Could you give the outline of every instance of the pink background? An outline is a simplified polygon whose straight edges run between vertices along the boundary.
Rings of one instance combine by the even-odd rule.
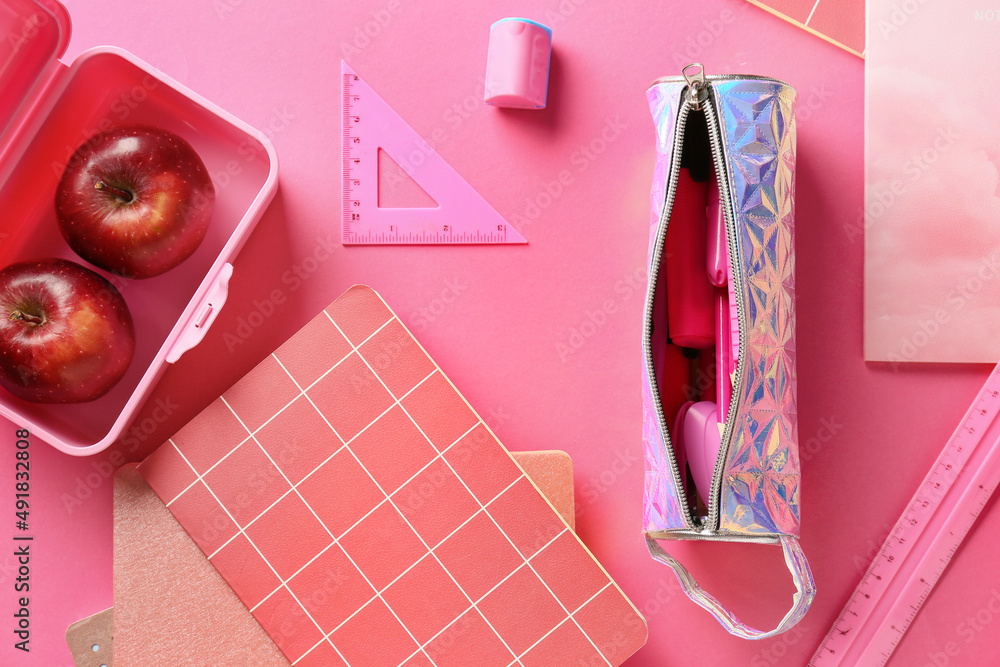
[[[260,0],[177,0],[171,3],[67,0],[75,25],[67,59],[105,42],[124,47],[272,136],[280,157],[281,190],[236,263],[230,300],[203,343],[168,372],[128,438],[108,453],[88,460],[71,459],[38,442],[33,446],[33,651],[28,658],[12,650],[10,628],[3,625],[0,664],[72,665],[62,637],[67,624],[111,605],[111,490],[109,456],[139,460],[354,282],[378,289],[510,449],[563,448],[574,457],[579,533],[648,619],[651,640],[627,665],[804,664],[988,373],[986,367],[865,365],[862,352],[862,241],[850,231],[862,212],[863,64],[858,58],[738,0],[651,4],[576,0],[416,4],[413,0],[279,3]],[[812,610],[794,631],[757,644],[732,638],[709,616],[685,599],[671,573],[648,558],[641,536],[640,324],[654,135],[643,93],[649,82],[696,59],[710,72],[750,71],[786,79],[800,91],[798,199],[798,328],[800,431],[803,448],[803,541],[820,589]],[[447,160],[530,240],[526,247],[341,247],[339,235],[339,61],[346,46],[349,63],[425,137],[440,127],[447,136],[437,148]],[[980,665],[1000,649],[994,618],[1000,606],[1000,572],[993,565],[1000,546],[1000,515],[989,511],[958,555],[894,658],[894,665]],[[519,14],[552,26],[554,47],[548,109],[540,112],[490,109],[481,102],[489,23]],[[751,623],[775,623],[788,605],[792,588],[777,549],[741,545],[683,544],[674,549],[704,585]],[[13,447],[1,450],[0,506],[9,508],[0,540],[13,522]],[[9,625],[14,602],[9,556],[0,556],[0,615]],[[564,170],[571,180],[557,196],[558,183]]]

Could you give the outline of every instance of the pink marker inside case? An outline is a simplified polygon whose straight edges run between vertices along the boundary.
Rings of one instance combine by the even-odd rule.
[[[678,174],[672,212],[664,243],[663,269],[660,275],[667,293],[666,320],[669,343],[665,345],[660,386],[664,414],[674,426],[672,433],[679,469],[683,473],[687,464],[696,488],[703,497],[709,493],[722,439],[722,430],[729,413],[733,388],[732,379],[739,355],[739,319],[733,284],[724,210],[721,205],[719,186],[714,176],[707,180],[696,181],[688,169],[682,167]],[[706,353],[712,361],[710,365],[697,363]],[[675,398],[679,388],[684,395],[684,399]]]
[[[505,18],[491,25],[485,89],[485,103],[495,106],[516,108],[539,109],[546,107],[551,44],[551,29],[537,22],[520,18]]]
[[[106,46],[86,51],[69,65],[59,60],[69,42],[69,13],[55,0],[0,0],[0,33],[11,36],[0,44],[0,268],[22,260],[56,257],[72,260],[105,276],[118,288],[132,313],[136,334],[136,353],[124,378],[106,395],[94,401],[68,405],[25,402],[0,389],[0,414],[61,450],[74,455],[92,455],[111,445],[125,430],[169,364],[200,342],[226,301],[233,260],[277,190],[277,160],[273,146],[263,134],[123,50]],[[97,133],[133,123],[161,128],[186,138],[205,163],[216,190],[215,208],[207,234],[196,253],[177,267],[157,277],[130,281],[97,269],[74,254],[58,230],[54,205],[56,185],[69,158],[78,146]]]

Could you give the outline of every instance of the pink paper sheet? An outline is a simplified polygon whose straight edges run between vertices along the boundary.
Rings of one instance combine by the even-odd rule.
[[[870,0],[868,31],[869,53],[866,63],[866,193],[864,216],[865,269],[865,359],[891,363],[894,368],[911,362],[996,363],[1000,358],[1000,139],[1000,122],[996,113],[1000,95],[993,81],[1000,66],[996,32],[1000,16],[977,0],[954,0],[944,5],[929,3],[913,13],[902,12],[893,0]],[[955,68],[950,56],[961,51],[964,66]],[[958,104],[948,90],[969,91]]]

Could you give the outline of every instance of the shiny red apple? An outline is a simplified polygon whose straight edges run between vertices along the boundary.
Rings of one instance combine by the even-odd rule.
[[[171,132],[146,126],[130,126],[95,135],[79,147],[70,159],[57,187],[55,204],[59,227],[65,239],[78,255],[96,266],[127,277],[146,278],[155,276],[174,268],[193,254],[205,236],[214,208],[215,190],[204,163],[188,142]]]
[[[130,313],[119,291],[102,276],[76,263],[60,259],[44,259],[17,263],[0,270],[0,386],[21,399],[41,403],[72,403],[93,400],[107,393],[124,375],[133,357],[135,345],[134,327]]]

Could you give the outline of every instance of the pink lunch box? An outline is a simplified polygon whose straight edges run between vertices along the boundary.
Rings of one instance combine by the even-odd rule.
[[[60,60],[69,41],[70,23],[66,9],[55,0],[0,0],[0,84],[0,268],[24,260],[52,257],[66,258],[96,270],[70,250],[57,228],[54,205],[55,187],[72,152],[90,136],[122,125],[143,124],[162,128],[184,137],[198,153],[211,174],[216,191],[215,211],[207,234],[199,249],[178,267],[152,279],[128,280],[97,270],[119,288],[133,316],[136,333],[136,354],[124,378],[106,395],[94,401],[70,405],[27,403],[0,389],[0,414],[64,452],[79,456],[97,453],[112,444],[126,429],[167,367],[200,342],[226,301],[233,260],[277,190],[277,159],[272,143],[262,134],[122,49],[103,47],[88,50],[68,65]]]

